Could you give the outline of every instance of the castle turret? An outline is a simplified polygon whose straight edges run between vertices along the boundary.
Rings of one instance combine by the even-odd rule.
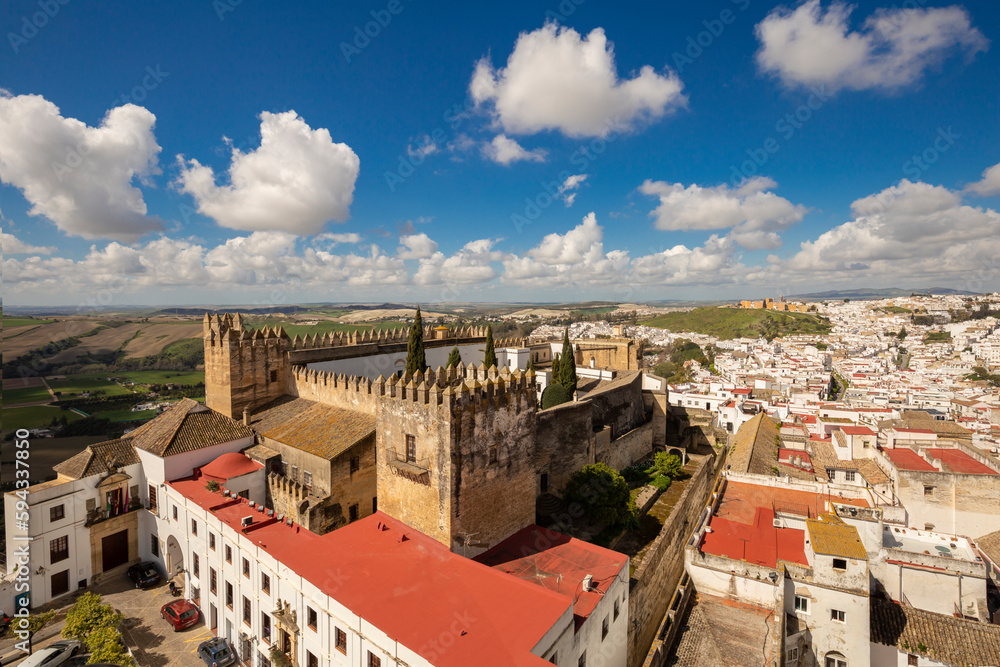
[[[203,323],[205,359],[206,406],[235,419],[242,419],[245,408],[252,410],[285,394],[288,383],[290,368],[287,353],[292,343],[283,331],[254,332],[251,336],[246,334],[241,314],[210,315],[206,313]]]

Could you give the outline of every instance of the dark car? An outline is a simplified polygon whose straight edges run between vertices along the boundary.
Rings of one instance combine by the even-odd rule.
[[[175,631],[185,629],[194,625],[199,621],[199,609],[191,601],[183,599],[165,604],[161,609],[161,617],[167,620],[173,627]]]
[[[161,575],[151,562],[143,562],[132,566],[128,569],[127,574],[137,588],[147,589],[156,585],[161,582]]]
[[[0,634],[5,633],[9,627],[11,623],[11,617],[4,612],[0,611]]]
[[[216,637],[201,643],[198,647],[197,652],[199,656],[205,663],[207,667],[226,667],[236,662],[236,656],[229,645],[226,639],[222,637]]]

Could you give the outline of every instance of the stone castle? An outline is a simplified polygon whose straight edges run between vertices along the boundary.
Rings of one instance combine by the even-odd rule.
[[[495,342],[501,368],[478,366],[486,338],[485,328],[425,328],[424,341],[429,365],[458,346],[470,365],[430,368],[411,377],[400,369],[408,338],[407,329],[291,338],[280,328],[248,332],[240,315],[205,315],[204,332],[207,407],[251,426],[257,436],[247,455],[268,467],[269,500],[274,507],[315,532],[325,532],[380,510],[441,541],[457,553],[474,556],[537,520],[539,498],[557,491],[581,466],[601,460],[619,468],[647,457],[666,444],[666,391],[634,368],[602,370],[588,388],[585,398],[546,410],[539,410],[536,374],[522,367],[542,349],[515,338]],[[579,363],[594,356],[582,345],[575,347]],[[628,342],[624,358],[635,360],[634,343]]]

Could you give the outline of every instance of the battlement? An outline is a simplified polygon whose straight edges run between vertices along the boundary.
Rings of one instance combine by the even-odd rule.
[[[428,369],[426,373],[419,371],[414,375],[406,374],[400,378],[392,374],[387,380],[383,375],[373,380],[367,377],[320,371],[302,366],[292,367],[292,382],[299,396],[322,402],[329,402],[346,407],[361,407],[379,398],[448,407],[461,406],[476,400],[494,403],[507,402],[511,398],[527,397],[533,403],[536,389],[534,371],[525,372],[493,367],[486,369],[481,366],[459,364],[448,368]]]

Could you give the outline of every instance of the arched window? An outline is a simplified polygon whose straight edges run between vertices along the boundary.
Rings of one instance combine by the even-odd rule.
[[[841,654],[837,652],[830,652],[826,654],[825,661],[825,667],[848,667],[847,659]]]

